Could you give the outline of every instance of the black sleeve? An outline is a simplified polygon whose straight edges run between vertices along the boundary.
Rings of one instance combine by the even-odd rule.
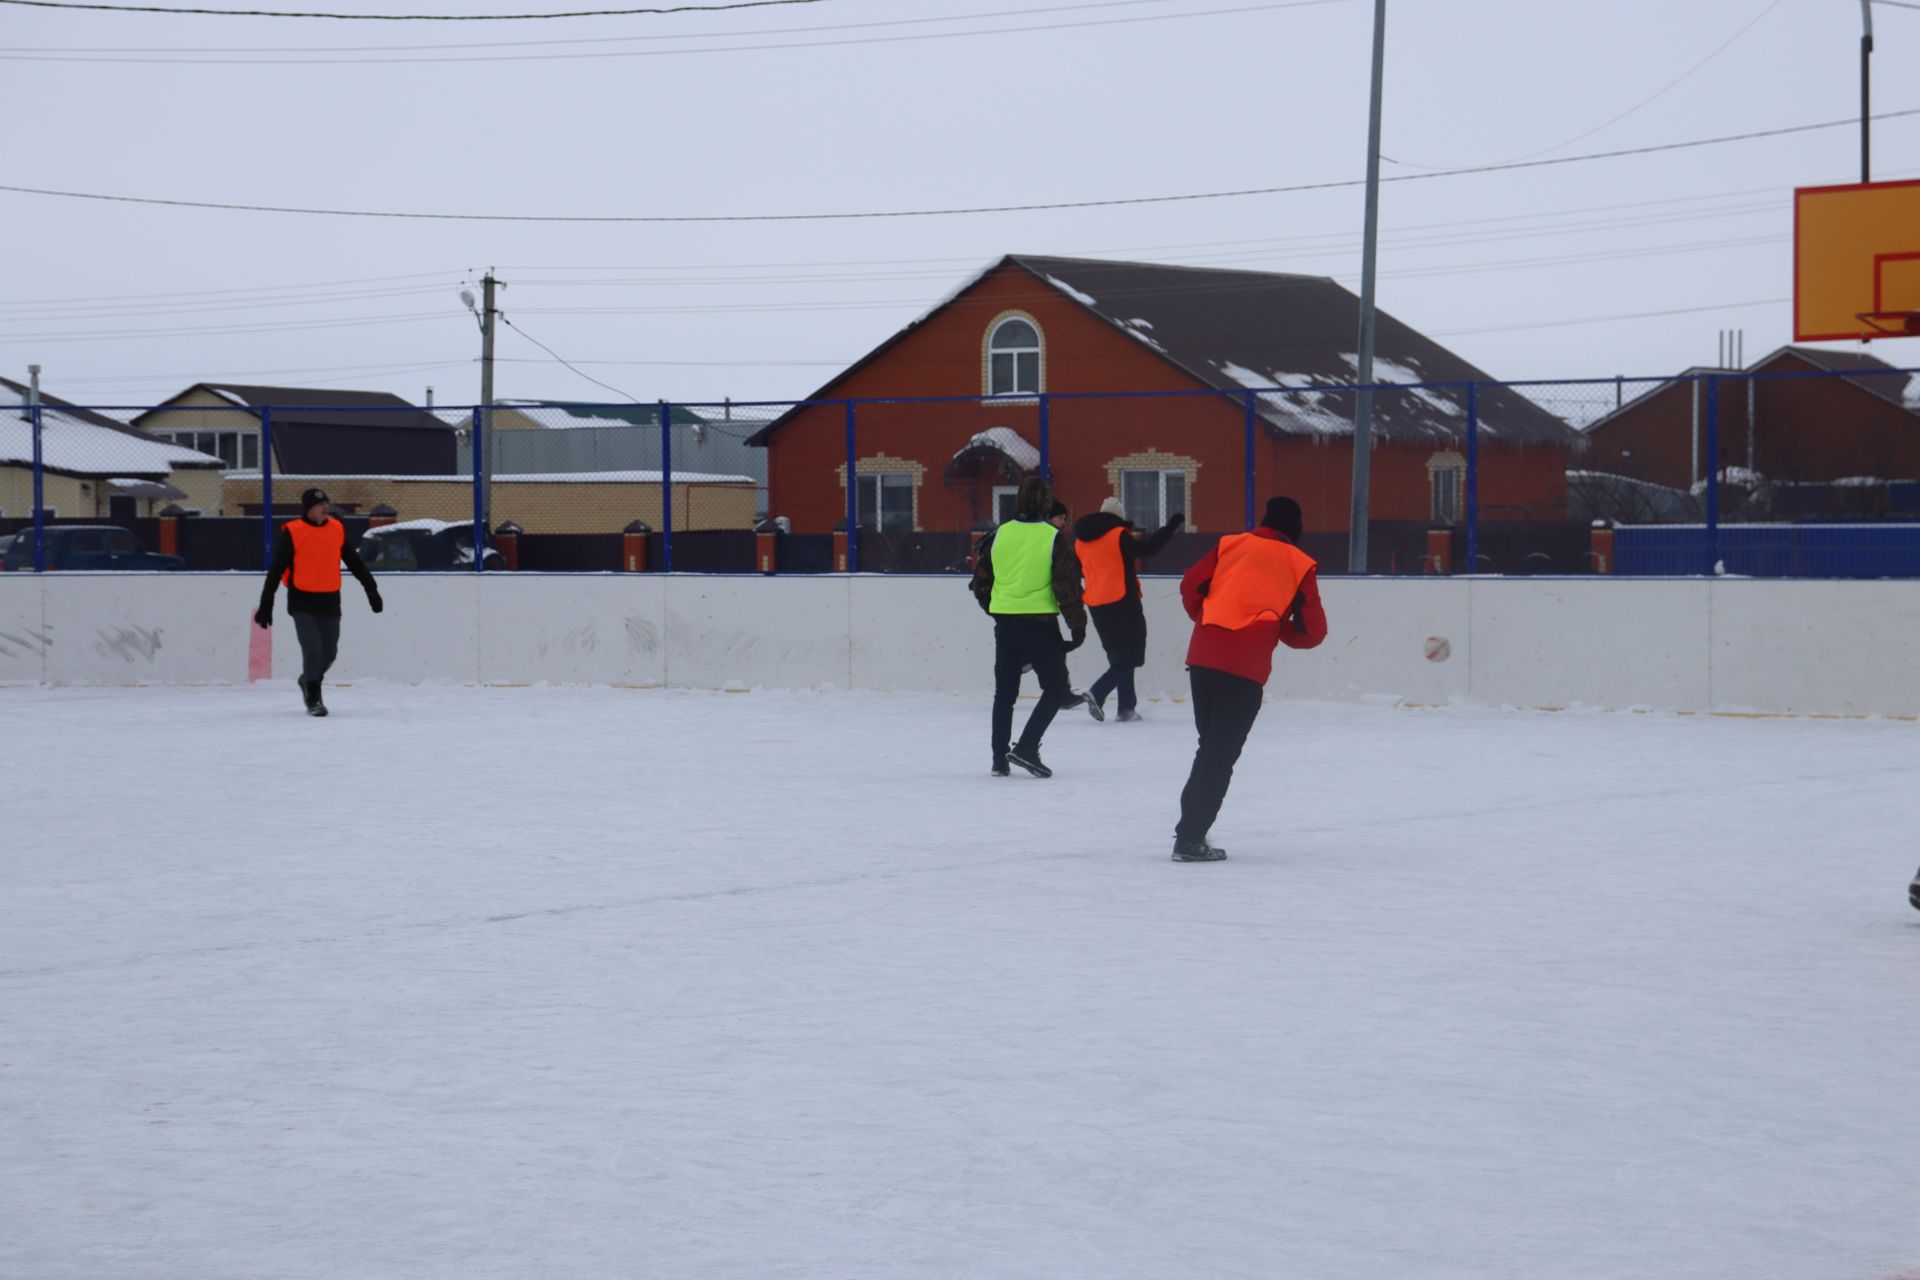
[[[983,611],[990,613],[991,598],[994,581],[991,552],[994,534],[990,531],[977,545],[974,552],[975,562],[970,588]]]
[[[351,543],[343,543],[342,560],[352,575],[368,593],[376,593],[377,587],[374,578],[355,548]]]
[[[1129,535],[1122,540],[1123,548],[1130,547],[1134,560],[1149,558],[1165,549],[1179,526],[1169,523],[1145,538],[1139,538]]]
[[[260,601],[261,608],[271,609],[280,583],[292,566],[294,552],[292,536],[287,527],[283,525],[276,534],[272,561],[268,569]]]
[[[1053,550],[1053,582],[1055,595],[1063,618],[1072,632],[1085,632],[1087,625],[1087,615],[1083,600],[1082,567],[1078,558],[1075,539],[1069,530],[1057,534]]]

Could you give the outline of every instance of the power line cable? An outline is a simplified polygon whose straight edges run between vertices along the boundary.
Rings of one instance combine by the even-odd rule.
[[[295,65],[420,65],[510,61],[517,62],[700,55],[906,43],[1007,34],[1020,34],[1180,20],[1349,3],[1353,0],[1266,0],[1262,3],[1207,10],[1020,26],[817,41],[792,41],[757,44],[736,44],[673,49],[618,50],[566,53],[527,53],[426,57],[303,57],[269,58],[54,55],[0,53],[0,59],[23,62],[100,63],[127,65],[209,65],[232,66]],[[0,0],[4,3],[36,3],[42,0]]]
[[[156,198],[0,184],[0,191],[59,198],[167,207],[339,217],[482,222],[652,224],[838,221],[978,215],[1180,203],[1353,188],[1364,184],[1361,178],[1235,190],[1174,195],[930,209],[805,213],[705,215],[521,215],[337,209]],[[1383,177],[1380,181],[1399,183],[1538,168],[1671,152],[1857,126],[1857,116],[1845,119],[1578,155]],[[1920,108],[1873,114],[1873,120],[1894,120],[1920,115]]]
[[[12,53],[120,53],[161,54],[358,53],[456,51],[460,50],[665,42],[704,39],[737,39],[796,34],[810,34],[1020,17],[1176,3],[1183,0],[1096,0],[1085,3],[884,20],[752,29],[748,31],[711,31],[549,39],[388,45],[228,47],[132,46],[14,47]]]
[[[1716,59],[1782,4],[1785,0],[1771,0],[1757,14],[1712,51],[1678,76],[1636,103],[1599,124],[1554,144],[1511,158],[1515,160],[1527,160],[1556,151],[1607,129],[1641,110],[1683,83]],[[1380,158],[1396,165],[1426,169],[1443,167],[1390,158],[1383,153]]]
[[[0,4],[55,9],[156,14],[235,17],[259,17],[353,21],[518,21],[714,12],[821,3],[825,0],[735,0],[716,4],[509,14],[378,14],[327,12],[246,10],[98,3],[81,0],[0,0]]]
[[[586,380],[622,396],[636,404],[641,402],[629,393],[619,388],[595,378],[576,367],[548,346],[516,324],[504,313],[499,313],[503,322],[577,375]]]

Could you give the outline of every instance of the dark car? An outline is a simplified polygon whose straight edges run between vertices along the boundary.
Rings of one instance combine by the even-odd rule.
[[[132,531],[113,525],[61,525],[46,527],[46,567],[50,570],[105,570],[128,571],[177,570],[185,566],[183,557],[146,552]],[[19,531],[6,549],[2,564],[8,572],[34,569],[34,532],[31,528]]]
[[[367,566],[375,571],[450,570],[472,569],[474,528],[472,521],[459,522],[419,519],[370,528],[362,536],[358,549]],[[489,571],[507,568],[499,550],[490,546],[486,549],[484,564]]]

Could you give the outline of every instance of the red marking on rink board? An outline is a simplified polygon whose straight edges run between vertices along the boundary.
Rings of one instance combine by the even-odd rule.
[[[259,626],[249,612],[248,624],[250,632],[248,650],[248,679],[250,683],[270,680],[272,672],[272,634],[270,629]]]

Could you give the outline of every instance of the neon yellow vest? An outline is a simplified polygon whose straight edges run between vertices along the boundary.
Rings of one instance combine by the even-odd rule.
[[[1052,561],[1054,544],[1060,532],[1048,522],[1013,520],[999,526],[990,549],[994,577],[989,613],[1009,615],[1049,615],[1058,613],[1059,607],[1053,587]]]

